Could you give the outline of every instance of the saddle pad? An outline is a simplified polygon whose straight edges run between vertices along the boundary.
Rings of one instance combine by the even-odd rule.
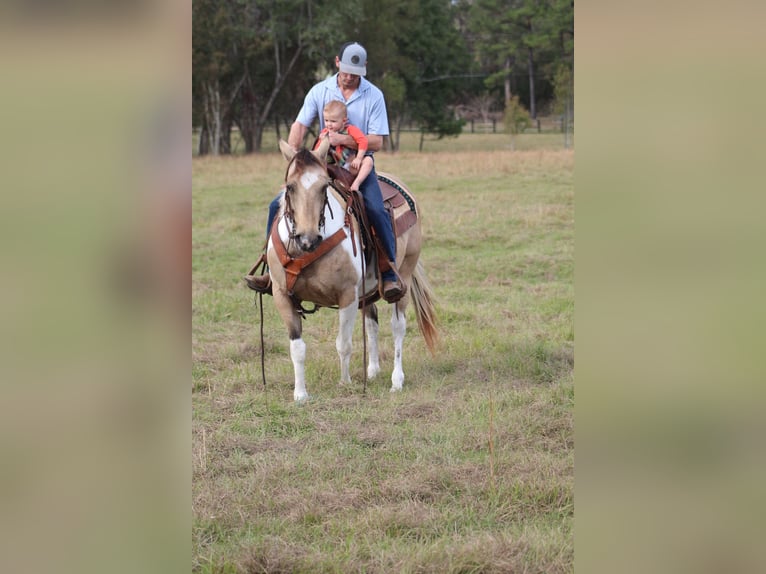
[[[399,188],[395,187],[393,180],[379,175],[378,179],[382,195],[383,202],[390,202],[391,207],[398,207],[406,202],[406,201]]]
[[[403,185],[398,182],[388,174],[377,173],[384,204],[394,223],[394,232],[396,237],[400,236],[413,226],[417,221],[417,215],[414,202],[411,197],[407,194]]]

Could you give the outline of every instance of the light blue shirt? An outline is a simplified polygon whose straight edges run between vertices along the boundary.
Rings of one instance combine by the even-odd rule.
[[[323,81],[316,84],[310,89],[305,98],[304,103],[296,119],[300,123],[307,127],[311,126],[315,120],[319,119],[320,131],[324,129],[323,108],[329,101],[338,100],[346,104],[349,123],[357,127],[367,135],[376,135],[385,136],[389,135],[389,129],[385,101],[382,91],[364,78],[360,78],[360,85],[349,100],[345,100],[337,82],[337,73]]]

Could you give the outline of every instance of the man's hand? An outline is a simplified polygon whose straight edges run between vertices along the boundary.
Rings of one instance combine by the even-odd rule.
[[[349,147],[356,150],[356,143],[351,135],[346,135],[335,132],[330,131],[328,133],[331,145],[335,147],[339,145]]]

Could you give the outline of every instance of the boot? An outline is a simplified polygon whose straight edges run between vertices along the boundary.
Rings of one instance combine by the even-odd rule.
[[[269,273],[264,275],[245,275],[244,280],[249,288],[257,292],[265,294],[272,295],[272,285]]]
[[[385,272],[382,277],[382,295],[384,300],[389,303],[394,303],[400,300],[406,293],[406,285],[402,282],[395,270],[395,267],[393,263],[389,262],[391,269]]]

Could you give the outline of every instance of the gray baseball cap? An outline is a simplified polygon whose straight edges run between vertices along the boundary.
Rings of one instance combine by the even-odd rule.
[[[339,70],[344,73],[362,76],[366,76],[366,70],[367,54],[365,48],[358,43],[351,43],[343,46],[339,55]]]

